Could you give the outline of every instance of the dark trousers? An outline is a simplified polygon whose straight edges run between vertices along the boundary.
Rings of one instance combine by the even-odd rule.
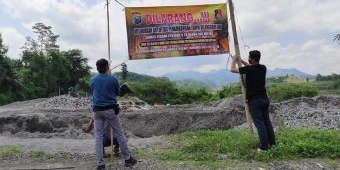
[[[269,116],[269,108],[270,102],[268,98],[269,97],[259,97],[252,99],[248,100],[249,110],[256,128],[257,128],[258,133],[260,141],[260,149],[265,150],[267,150],[269,145],[275,145],[275,137],[274,132]]]

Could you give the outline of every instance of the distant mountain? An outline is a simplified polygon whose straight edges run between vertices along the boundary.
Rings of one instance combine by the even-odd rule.
[[[236,74],[232,73],[228,70],[217,70],[219,71],[215,71],[206,73],[202,73],[194,71],[182,71],[169,73],[164,75],[164,76],[169,78],[172,81],[190,80],[194,80],[208,84],[212,87],[217,88],[224,86],[227,82],[231,83],[236,82],[239,80],[239,76]]]
[[[315,77],[314,75],[311,75],[298,70],[294,68],[290,69],[282,69],[278,68],[273,70],[268,70],[267,77],[276,77],[285,76],[289,75],[289,76],[293,75],[297,77],[307,78],[308,76],[308,78]]]
[[[202,73],[195,71],[181,71],[168,73],[163,76],[167,77],[173,81],[191,80],[195,80],[199,82],[204,82],[205,84],[209,84],[210,86],[215,88],[219,88],[229,83],[234,83],[239,81],[239,75],[237,74],[231,73],[230,70],[216,70],[218,71],[214,71],[206,73]],[[280,69],[268,70],[267,74],[267,78],[272,77],[278,77],[282,76],[293,75],[299,77],[314,77],[314,76],[303,72],[293,68],[294,69]]]

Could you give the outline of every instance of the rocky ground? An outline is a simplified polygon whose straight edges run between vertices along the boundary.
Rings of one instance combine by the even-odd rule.
[[[61,169],[94,169],[94,143],[93,136],[82,131],[91,115],[90,98],[75,98],[68,96],[59,96],[52,98],[18,102],[0,107],[0,146],[20,146],[25,152],[15,156],[4,157],[0,161],[0,169]],[[129,146],[133,152],[143,149],[158,149],[170,144],[162,136],[169,134],[178,133],[189,130],[214,129],[247,128],[245,122],[244,109],[241,95],[215,102],[175,106],[152,106],[134,97],[118,99],[123,110],[120,116],[126,133],[129,138]],[[340,96],[319,96],[314,98],[302,97],[279,103],[272,103],[270,107],[271,117],[275,129],[281,126],[296,127],[312,127],[326,129],[340,129]],[[263,163],[255,162],[244,162],[237,160],[226,160],[227,165],[225,169],[332,169],[333,165],[317,160],[284,161]],[[185,162],[166,162],[146,157],[139,157],[139,163],[131,169],[213,169],[205,166],[193,167]],[[117,158],[113,160],[107,159],[109,169],[124,169],[122,159]]]

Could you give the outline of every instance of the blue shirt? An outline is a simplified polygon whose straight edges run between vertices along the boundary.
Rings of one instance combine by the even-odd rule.
[[[109,106],[117,103],[117,101],[116,97],[118,93],[119,88],[119,84],[117,79],[110,74],[102,73],[100,73],[91,78],[90,84],[92,88],[92,105],[93,107],[98,106]]]

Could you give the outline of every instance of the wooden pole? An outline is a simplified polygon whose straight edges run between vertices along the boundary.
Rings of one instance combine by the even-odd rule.
[[[108,59],[111,64],[110,55],[110,31],[109,16],[109,2],[110,1],[106,0],[107,4],[106,2],[107,16],[107,30],[108,46]],[[113,154],[114,156],[113,152],[114,154],[113,150],[114,146],[113,148],[113,131],[112,127],[110,127],[110,131],[111,145],[111,162],[113,162]]]
[[[113,142],[113,130],[111,126],[110,130],[111,142],[111,162],[113,162],[114,151]]]
[[[234,10],[234,6],[232,0],[228,0],[230,15],[231,19],[231,23],[233,34],[234,43],[235,51],[236,55],[239,56],[239,60],[237,62],[238,67],[240,68],[242,65],[241,61],[239,45],[238,40],[236,28]],[[242,90],[243,95],[243,99],[245,108],[247,123],[249,127],[249,132],[251,136],[252,140],[253,138],[253,132],[252,119],[249,112],[249,108],[246,99],[246,92],[244,84],[244,79],[242,74],[240,74],[240,82]]]
[[[109,16],[109,4],[108,0],[106,0],[107,2],[106,6],[107,8],[107,27],[108,41],[108,59],[110,62],[110,31]]]

